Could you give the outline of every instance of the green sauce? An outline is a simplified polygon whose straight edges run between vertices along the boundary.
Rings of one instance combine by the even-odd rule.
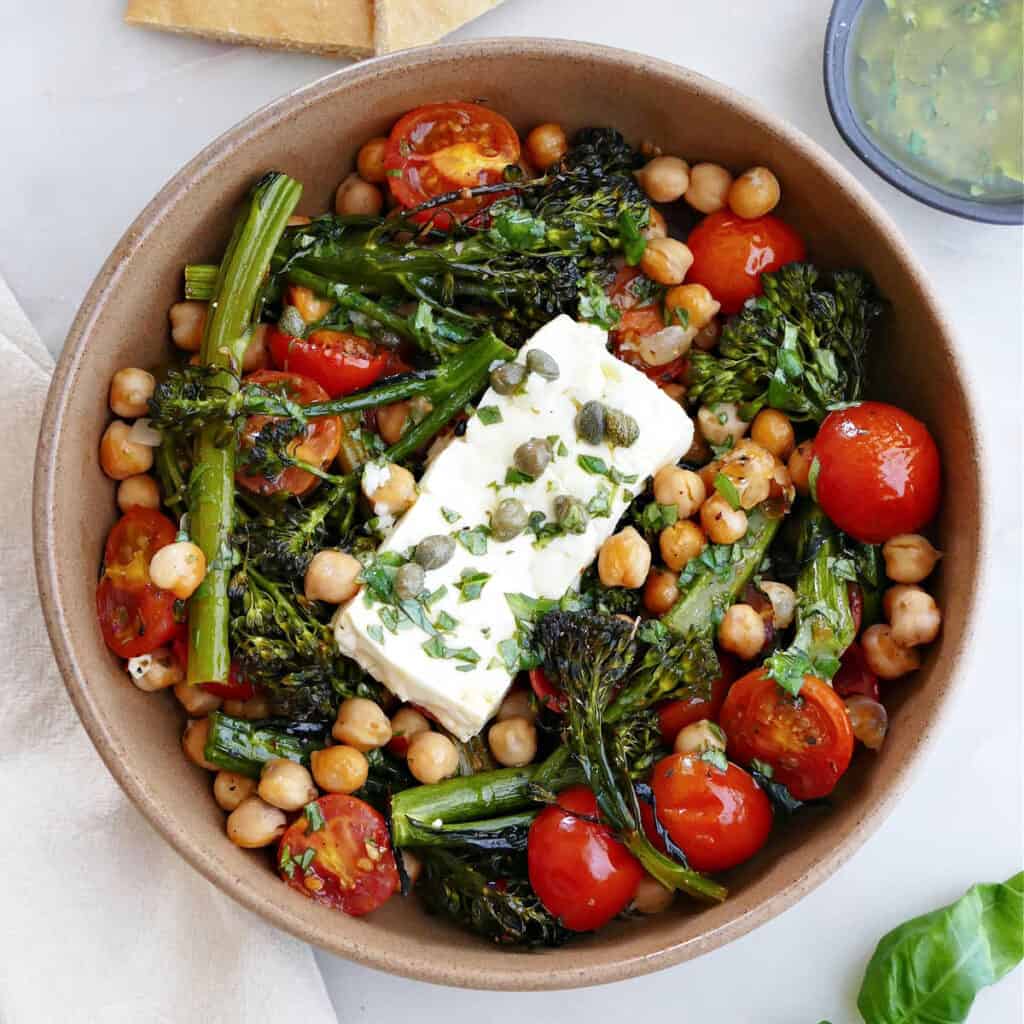
[[[1024,196],[1024,74],[1024,39],[1023,0],[866,0],[858,17],[851,43],[851,102],[862,127],[888,155],[918,177],[951,193],[996,202]]]

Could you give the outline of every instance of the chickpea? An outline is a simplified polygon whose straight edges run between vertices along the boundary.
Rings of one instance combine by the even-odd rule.
[[[273,843],[284,833],[287,823],[287,819],[283,811],[269,805],[257,796],[248,796],[228,815],[226,829],[229,839],[237,846],[248,849],[264,847]]]
[[[109,405],[115,415],[126,418],[136,418],[147,415],[148,403],[155,390],[155,378],[149,372],[136,368],[126,368],[116,372],[111,381],[109,396]]]
[[[668,612],[675,604],[679,598],[678,579],[678,574],[667,569],[654,567],[650,572],[645,583],[643,597],[644,608],[652,615],[660,617]]]
[[[532,722],[536,719],[538,713],[532,692],[524,688],[515,688],[508,693],[502,702],[496,715],[496,722],[514,718],[523,718]]]
[[[349,698],[339,706],[336,721],[332,729],[332,735],[338,742],[350,745],[363,753],[386,745],[392,738],[391,724],[384,712],[374,701],[364,698]]]
[[[330,793],[350,794],[361,788],[367,780],[369,768],[367,758],[361,751],[346,745],[337,745],[314,751],[310,756],[313,778],[321,790]]]
[[[730,172],[720,165],[712,163],[697,163],[691,168],[689,186],[684,197],[687,203],[701,213],[710,214],[721,210],[725,207],[733,178]]]
[[[902,647],[914,647],[933,642],[938,635],[941,624],[941,613],[932,596],[917,585],[897,584],[886,591],[883,600],[883,609],[891,627],[893,641]]]
[[[640,270],[648,277],[660,284],[669,286],[681,284],[693,262],[693,255],[689,248],[682,242],[672,238],[652,238],[647,243],[640,261]]]
[[[259,797],[269,804],[286,811],[296,811],[317,797],[318,793],[309,771],[303,765],[284,758],[277,758],[266,762],[262,767],[258,790]]]
[[[153,451],[152,447],[129,440],[130,425],[121,420],[114,420],[109,424],[102,437],[100,444],[99,459],[102,470],[108,477],[119,481],[148,472],[153,464]]]
[[[402,514],[414,505],[418,496],[415,478],[409,470],[397,464],[387,464],[382,467],[373,467],[378,470],[372,477],[364,470],[362,489],[377,516],[387,514],[394,516]]]
[[[680,571],[693,559],[699,556],[706,546],[706,535],[699,525],[689,520],[679,520],[661,531],[659,538],[659,549],[663,560],[670,570]]]
[[[766,450],[746,439],[741,439],[722,459],[721,473],[733,482],[738,492],[740,507],[746,510],[753,508],[769,497],[775,462],[774,457]]]
[[[356,215],[375,216],[379,215],[383,206],[383,195],[377,186],[365,181],[356,174],[352,174],[338,186],[335,197],[335,212],[340,215]]]
[[[242,360],[242,367],[243,373],[250,373],[267,367],[269,363],[269,355],[267,341],[268,324],[258,324],[253,327],[249,341],[243,353]]]
[[[554,123],[544,123],[536,127],[528,134],[525,144],[526,154],[531,164],[541,171],[545,171],[568,153],[568,141],[561,125]]]
[[[380,407],[377,412],[377,425],[381,438],[389,445],[395,444],[402,436],[409,420],[411,404],[408,400],[404,400]]]
[[[886,575],[895,582],[907,584],[920,583],[931,573],[942,554],[932,546],[925,537],[915,534],[900,534],[889,539],[883,546],[882,552],[886,568]]]
[[[221,698],[197,685],[191,685],[186,682],[180,682],[174,686],[174,694],[188,715],[195,717],[206,715],[221,707]]]
[[[537,752],[537,730],[532,720],[525,717],[510,717],[495,723],[488,731],[488,742],[491,752],[498,763],[506,767],[522,767],[532,762]]]
[[[783,412],[769,408],[764,408],[755,417],[751,425],[751,439],[782,461],[786,461],[794,450],[795,444],[795,435],[791,421]]]
[[[436,732],[424,732],[415,736],[410,744],[407,759],[410,772],[421,783],[432,784],[454,775],[458,768],[459,759],[456,747],[448,737]]]
[[[795,615],[796,605],[796,595],[792,588],[785,584],[773,581],[762,581],[759,586],[761,591],[766,595],[772,607],[772,615],[773,625],[776,630],[782,630],[788,628],[792,623]]]
[[[700,521],[707,535],[714,544],[730,544],[739,540],[747,533],[748,521],[746,513],[741,509],[733,509],[725,498],[716,493],[705,502],[700,511]]]
[[[724,445],[730,442],[734,444],[744,436],[751,425],[739,416],[737,404],[730,402],[720,402],[711,406],[703,405],[699,408],[697,415],[697,423],[701,433],[711,445]]]
[[[182,736],[182,748],[187,758],[198,766],[211,771],[219,771],[218,766],[206,760],[205,755],[205,747],[208,739],[210,724],[209,719],[205,717],[198,719],[192,719],[187,723]]]
[[[719,342],[722,328],[719,320],[713,318],[703,327],[699,329],[693,340],[693,346],[702,351],[710,351],[717,347]]]
[[[313,601],[323,601],[330,604],[341,604],[351,599],[360,590],[361,584],[359,579],[362,568],[361,564],[352,554],[332,549],[317,551],[307,568],[304,580],[304,593],[307,599]]]
[[[206,559],[202,549],[190,541],[177,541],[162,548],[153,555],[149,567],[149,574],[152,581],[158,588],[170,591],[178,598],[183,600],[191,596],[202,582],[206,574]]]
[[[259,720],[271,717],[272,710],[267,698],[260,696],[254,696],[245,700],[224,700],[223,709],[228,716],[249,720]]]
[[[132,658],[129,663],[129,675],[136,687],[145,692],[153,692],[175,686],[184,681],[184,670],[171,651],[166,648],[159,648],[140,658]]]
[[[650,547],[641,535],[632,527],[628,527],[607,539],[601,547],[598,558],[598,569],[600,581],[607,587],[615,587],[619,586],[629,589],[636,589],[644,585],[651,564],[651,554]]]
[[[796,447],[788,459],[787,466],[792,483],[799,495],[806,496],[810,494],[810,485],[809,480],[811,467],[813,460],[813,445],[811,441],[805,441]]]
[[[781,195],[779,180],[767,167],[757,166],[746,171],[733,182],[728,192],[728,204],[733,213],[744,219],[752,219],[760,217],[768,213],[778,205]]]
[[[670,289],[666,295],[664,302],[666,313],[671,314],[678,310],[685,312],[688,326],[692,327],[699,331],[707,326],[722,308],[703,284],[682,284]]]
[[[888,716],[884,706],[868,696],[861,694],[854,694],[844,700],[855,738],[871,750],[878,750],[882,747],[888,728]]]
[[[703,719],[687,725],[678,732],[674,740],[673,749],[676,753],[700,755],[710,750],[726,751],[727,737],[721,727],[711,720]]]
[[[743,660],[752,660],[763,648],[767,639],[765,623],[760,614],[748,604],[738,603],[728,608],[718,628],[718,642],[722,648],[735,654]]]
[[[160,509],[160,493],[158,485],[154,478],[145,474],[140,474],[123,479],[119,484],[117,491],[117,506],[123,514],[131,508]]]
[[[671,906],[675,898],[674,891],[666,887],[651,875],[645,874],[640,880],[630,906],[633,911],[646,915],[653,915],[663,912]]]
[[[647,224],[642,233],[645,239],[649,242],[656,239],[662,239],[667,237],[668,231],[667,223],[663,215],[657,209],[652,206],[649,211],[649,215]]]
[[[401,753],[406,753],[413,737],[421,733],[429,732],[431,728],[430,723],[424,715],[411,706],[402,706],[391,719],[392,740],[404,740],[404,743],[392,745]]]
[[[683,196],[689,187],[689,167],[685,161],[677,157],[658,155],[635,173],[641,186],[652,201],[662,203],[675,202]]]
[[[229,813],[233,811],[245,800],[256,793],[257,781],[233,771],[220,770],[214,779],[213,790],[215,801],[221,809]]]
[[[324,318],[330,312],[334,305],[332,300],[320,297],[308,287],[297,285],[289,285],[286,296],[287,304],[295,308],[306,324],[316,323]]]
[[[180,349],[190,352],[198,352],[202,344],[208,310],[208,303],[191,300],[173,304],[169,311],[172,341]]]
[[[360,177],[366,182],[379,185],[385,183],[387,179],[387,173],[384,162],[388,139],[384,137],[374,137],[363,144],[358,153],[357,160],[357,170]]]
[[[782,463],[777,463],[772,471],[771,484],[772,492],[777,496],[783,497],[787,503],[791,504],[795,497],[796,493],[788,467]]]
[[[411,850],[406,848],[401,850],[401,861],[411,886],[415,885],[421,876],[423,867],[422,862]]]
[[[916,649],[902,647],[895,642],[890,626],[885,624],[875,624],[863,632],[860,639],[861,646],[869,669],[882,679],[890,680],[898,678],[920,667],[920,655]]]

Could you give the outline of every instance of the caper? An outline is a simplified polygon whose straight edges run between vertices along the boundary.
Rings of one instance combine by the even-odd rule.
[[[630,415],[618,409],[608,408],[605,415],[605,437],[612,446],[629,447],[637,440],[639,433],[639,427],[636,420]]]
[[[575,419],[575,428],[577,436],[587,442],[596,445],[602,443],[604,436],[606,412],[605,406],[600,401],[592,400],[585,403],[579,410]]]
[[[559,367],[555,359],[545,351],[538,349],[531,349],[526,356],[526,367],[528,371],[536,374],[542,378],[549,381],[557,380],[560,375]]]
[[[453,538],[447,535],[439,534],[425,537],[417,544],[414,554],[415,562],[425,570],[432,570],[442,567],[451,559],[455,549],[455,542]]]
[[[502,499],[497,506],[491,517],[491,531],[494,538],[499,541],[508,541],[522,533],[528,524],[528,513],[522,502],[514,498]]]
[[[581,534],[586,531],[589,520],[588,512],[580,499],[569,495],[559,495],[555,500],[553,505],[556,521],[560,527],[568,533]]]
[[[425,583],[425,573],[423,567],[415,562],[409,562],[402,565],[397,572],[394,583],[394,590],[400,600],[413,600],[423,591]]]
[[[527,375],[527,370],[523,365],[516,362],[506,362],[491,371],[490,378],[491,387],[499,394],[506,395],[514,394],[522,388]]]
[[[283,310],[278,323],[278,327],[281,333],[297,337],[302,337],[305,331],[306,324],[296,306],[286,305]]]
[[[520,445],[515,451],[513,459],[515,468],[534,479],[540,478],[550,463],[552,456],[550,443],[546,439],[535,437]]]

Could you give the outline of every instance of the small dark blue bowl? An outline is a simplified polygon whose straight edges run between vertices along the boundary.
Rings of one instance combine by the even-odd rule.
[[[980,222],[1009,225],[1024,223],[1024,199],[997,202],[974,200],[944,190],[920,178],[883,151],[862,128],[850,102],[849,77],[851,63],[848,51],[856,20],[865,0],[835,0],[828,23],[824,49],[824,79],[827,102],[834,124],[849,146],[860,159],[891,184],[908,195],[932,207],[957,216]]]

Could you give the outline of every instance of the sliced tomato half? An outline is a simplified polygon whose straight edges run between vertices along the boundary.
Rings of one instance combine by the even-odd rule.
[[[128,589],[141,588],[149,584],[149,563],[156,552],[174,541],[177,531],[175,524],[168,518],[155,510],[138,507],[133,507],[121,517],[110,531],[104,550],[104,575],[119,587]]]
[[[307,338],[299,338],[272,327],[268,333],[268,341],[273,363],[279,370],[303,375],[319,384],[330,397],[343,396],[365,389],[387,374],[397,372],[397,365],[392,351],[352,333],[330,330],[316,330]]]
[[[151,583],[141,585],[121,586],[105,575],[97,588],[97,613],[103,638],[109,649],[120,657],[128,659],[150,653],[170,641],[176,633],[178,625],[174,617],[175,597],[171,592],[159,589]]]

